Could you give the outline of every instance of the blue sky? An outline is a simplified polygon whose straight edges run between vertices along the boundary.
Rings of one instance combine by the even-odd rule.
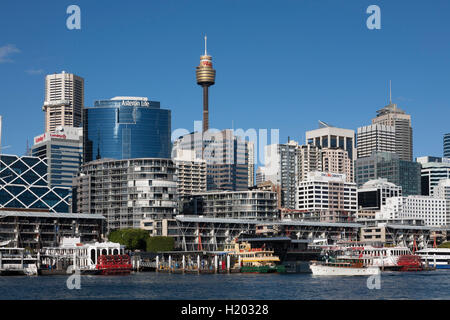
[[[140,1],[70,0],[40,1],[2,0],[0,6],[0,113],[3,117],[3,146],[9,146],[3,152],[22,155],[27,142],[44,131],[44,115],[41,109],[44,98],[44,74],[65,71],[85,77],[85,105],[92,106],[94,101],[120,95],[145,96],[161,102],[161,107],[172,109],[172,129],[180,128],[193,129],[193,121],[202,118],[202,91],[195,81],[195,68],[203,51],[203,34],[208,34],[208,51],[213,57],[214,67],[217,71],[216,85],[210,88],[210,126],[219,129],[230,128],[233,121],[235,128],[280,129],[280,141],[285,142],[288,136],[304,143],[304,131],[316,128],[319,119],[339,127],[355,129],[360,126],[369,124],[376,111],[388,103],[388,81],[392,80],[393,102],[412,115],[414,135],[414,156],[442,155],[442,135],[450,130],[450,58],[450,42],[449,1],[396,1],[362,0],[258,1],[250,0],[190,1],[144,0]],[[66,25],[66,7],[76,3],[81,9],[81,30],[67,30]],[[381,30],[369,30],[366,26],[366,8],[373,3],[381,7]]]

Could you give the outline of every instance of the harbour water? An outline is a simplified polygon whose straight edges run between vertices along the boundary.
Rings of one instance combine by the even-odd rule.
[[[68,276],[31,276],[0,277],[0,299],[14,300],[27,299],[47,299],[51,300],[78,299],[120,299],[177,300],[216,299],[221,300],[242,299],[246,300],[257,299],[283,300],[300,299],[324,299],[328,300],[339,299],[349,300],[371,299],[450,299],[450,274],[449,269],[423,272],[385,272],[381,274],[380,289],[367,289],[367,277],[320,277],[309,274],[209,274],[205,275],[156,273],[152,272],[134,273],[127,276],[80,276],[80,289],[68,289],[67,282]]]

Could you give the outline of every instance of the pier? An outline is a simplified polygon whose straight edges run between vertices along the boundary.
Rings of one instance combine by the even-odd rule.
[[[236,262],[234,258],[226,252],[220,251],[171,251],[169,252],[162,252],[157,255],[154,262],[152,262],[152,266],[154,266],[156,272],[175,273],[213,274],[222,273],[233,273],[240,272],[239,268],[233,268]]]

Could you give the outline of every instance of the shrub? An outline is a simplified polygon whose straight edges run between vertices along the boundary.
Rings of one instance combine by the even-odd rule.
[[[147,242],[149,238],[149,232],[141,229],[136,229],[130,228],[128,229],[124,229],[112,231],[108,236],[108,240],[114,242],[119,243],[123,245],[128,249],[133,251],[138,250],[145,251],[147,246]]]
[[[445,242],[441,244],[437,247],[442,248],[450,248],[450,242]]]
[[[147,238],[147,251],[152,252],[169,251],[173,251],[174,249],[174,238],[172,237],[156,236],[152,237]]]

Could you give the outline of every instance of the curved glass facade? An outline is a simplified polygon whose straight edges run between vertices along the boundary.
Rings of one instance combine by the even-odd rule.
[[[95,101],[94,107],[84,109],[84,162],[107,158],[114,159],[151,158],[171,158],[171,145],[170,141],[171,129],[171,111],[162,109],[159,102],[149,101],[144,98],[132,99],[122,99],[115,98],[108,100]]]

